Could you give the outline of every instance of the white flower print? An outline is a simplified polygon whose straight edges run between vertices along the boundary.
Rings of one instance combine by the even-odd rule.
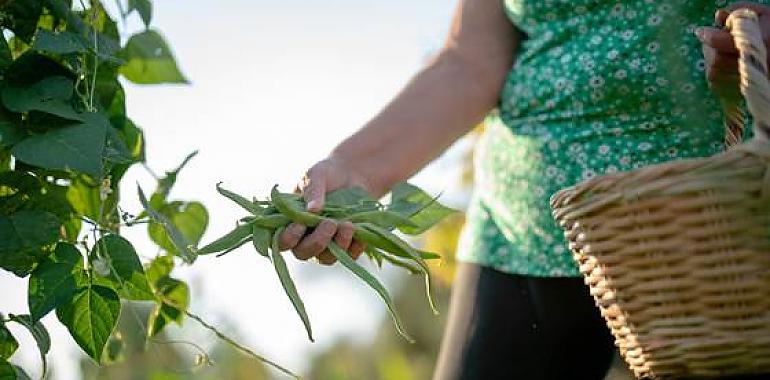
[[[587,180],[592,178],[596,176],[596,174],[594,170],[590,169],[584,169],[581,175],[584,180]]]

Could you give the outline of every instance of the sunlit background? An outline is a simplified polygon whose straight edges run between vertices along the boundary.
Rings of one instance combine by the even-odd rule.
[[[153,23],[169,41],[182,70],[192,83],[187,86],[138,86],[126,82],[128,114],[146,131],[148,164],[158,174],[175,167],[192,149],[201,151],[180,176],[171,198],[201,200],[209,209],[211,217],[204,243],[227,231],[241,215],[239,209],[218,195],[213,185],[219,181],[244,194],[266,196],[274,183],[289,191],[306,168],[325,155],[340,141],[372,117],[441,45],[455,2],[443,0],[309,0],[253,1],[156,0]],[[423,378],[431,366],[443,319],[432,317],[422,298],[398,300],[408,326],[421,342],[411,348],[430,355],[408,357],[378,297],[344,269],[289,261],[316,332],[316,343],[309,342],[268,261],[245,248],[220,259],[205,257],[177,274],[192,283],[192,309],[243,344],[297,372],[321,378]],[[468,191],[459,184],[467,144],[461,144],[413,180],[434,194],[443,193],[443,202],[461,208]],[[42,320],[52,333],[51,372],[54,379],[81,379],[81,368],[92,368],[52,313]],[[134,362],[159,368],[153,379],[186,378],[196,353],[184,344],[154,345],[147,351],[156,361]],[[0,300],[6,313],[26,313],[26,282],[3,272],[0,276]],[[198,370],[203,378],[260,378],[260,367],[228,350],[237,359],[221,359],[214,365],[243,373]],[[183,329],[172,327],[165,339],[190,341],[213,353],[224,350],[215,337],[187,319]],[[149,172],[137,164],[125,177],[122,204],[127,210],[140,210],[134,188],[136,181],[151,190],[155,183]],[[22,330],[9,326],[20,339],[20,352],[13,358],[36,377],[39,365],[34,341]],[[409,294],[405,287],[419,288],[421,281],[391,270],[375,271],[394,294]],[[157,247],[149,241],[144,226],[123,231],[145,259],[155,256]],[[143,27],[135,15],[120,25],[124,36]],[[400,348],[366,351],[377,339]],[[440,308],[446,310],[446,290]],[[377,374],[362,375],[362,367]],[[109,378],[124,378],[115,370]],[[98,371],[90,370],[87,377],[94,378]]]

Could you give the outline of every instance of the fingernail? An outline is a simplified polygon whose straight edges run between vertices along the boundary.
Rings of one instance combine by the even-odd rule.
[[[698,39],[703,40],[705,35],[705,30],[701,27],[694,29],[694,34],[696,35]]]
[[[315,199],[308,202],[307,206],[308,210],[312,210],[314,211],[319,209],[320,207],[320,202],[317,200]]]

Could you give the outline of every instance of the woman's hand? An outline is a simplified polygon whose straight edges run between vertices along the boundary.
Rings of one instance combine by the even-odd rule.
[[[728,31],[718,28],[702,27],[695,30],[696,35],[703,42],[703,49],[706,65],[706,76],[712,88],[718,89],[722,88],[731,89],[737,89],[738,77],[738,53],[731,35]],[[765,44],[770,49],[770,7],[750,2],[736,2],[726,8],[718,10],[715,15],[716,24],[723,27],[730,13],[741,8],[748,8],[757,13]]]
[[[281,250],[292,250],[297,259],[307,260],[315,256],[323,265],[332,265],[337,261],[327,248],[332,239],[338,245],[349,253],[353,259],[357,259],[364,250],[364,244],[352,239],[354,231],[352,223],[346,222],[339,224],[331,220],[324,220],[316,226],[314,230],[306,236],[307,226],[291,222],[279,238],[279,246]],[[368,180],[362,175],[357,172],[353,166],[341,159],[335,158],[328,158],[313,165],[305,174],[295,190],[302,193],[310,212],[318,213],[323,209],[326,193],[335,190],[354,186],[358,186],[372,193],[372,188]]]

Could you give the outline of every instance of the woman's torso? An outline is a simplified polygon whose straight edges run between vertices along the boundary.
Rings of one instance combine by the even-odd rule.
[[[695,27],[712,24],[715,10],[727,5],[726,1],[684,0],[669,1],[503,0],[509,17],[527,35],[517,54],[516,62],[505,83],[498,108],[487,120],[485,133],[476,156],[476,195],[470,211],[470,224],[459,256],[509,272],[543,276],[578,275],[561,232],[551,217],[548,200],[555,191],[593,176],[625,170],[678,158],[707,156],[722,150],[721,112],[704,79],[704,63],[699,42],[693,34]]]

